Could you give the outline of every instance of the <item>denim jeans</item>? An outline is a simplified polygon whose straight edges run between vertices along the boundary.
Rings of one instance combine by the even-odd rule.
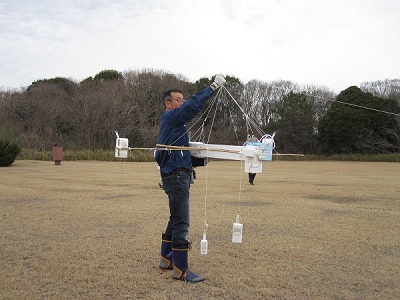
[[[164,191],[168,195],[169,201],[170,217],[164,234],[171,236],[172,243],[183,243],[187,242],[187,237],[190,225],[189,201],[190,177],[190,173],[186,173],[178,170],[175,170],[166,177],[162,178]]]

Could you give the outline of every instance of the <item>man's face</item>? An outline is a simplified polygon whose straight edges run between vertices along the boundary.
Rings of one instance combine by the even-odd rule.
[[[167,110],[171,110],[181,106],[184,102],[183,96],[181,93],[177,92],[172,92],[169,100],[165,101],[166,109]]]

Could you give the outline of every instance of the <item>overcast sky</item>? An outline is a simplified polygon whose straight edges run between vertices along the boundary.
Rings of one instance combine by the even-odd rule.
[[[0,87],[26,87],[36,80],[60,76],[80,81],[105,69],[113,69],[121,72],[149,68],[180,74],[193,82],[202,77],[210,77],[218,72],[238,77],[244,83],[254,79],[264,81],[289,80],[299,84],[311,84],[327,87],[336,92],[366,81],[400,78],[400,0],[196,0],[62,0],[0,0]]]

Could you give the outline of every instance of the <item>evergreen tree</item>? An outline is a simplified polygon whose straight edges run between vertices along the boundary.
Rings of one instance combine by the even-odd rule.
[[[398,147],[395,140],[397,128],[397,123],[394,116],[376,110],[398,113],[400,108],[395,100],[380,98],[364,92],[356,86],[352,86],[340,93],[336,99],[339,102],[334,102],[321,121],[320,126],[320,143],[324,152],[329,153],[380,153],[395,152]]]

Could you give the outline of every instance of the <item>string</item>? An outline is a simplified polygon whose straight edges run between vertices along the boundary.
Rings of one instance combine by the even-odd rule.
[[[213,98],[210,105],[206,108],[206,109],[194,123],[194,124],[189,127],[188,131],[190,131],[203,117],[206,114],[202,124],[193,135],[193,141],[199,140],[200,141],[204,141],[205,137],[204,131],[204,127],[207,120],[208,119],[213,107],[215,102],[217,101],[220,90],[218,90],[216,97]],[[200,131],[199,135],[200,136],[196,137],[196,134]]]
[[[203,236],[207,235],[206,234],[206,231],[208,226],[207,219],[207,209],[208,191],[208,164],[206,164],[205,169],[206,169],[205,184],[205,190],[204,207],[204,217],[203,222],[204,220],[203,231]],[[208,150],[207,153],[208,155],[206,156],[209,156],[209,149],[206,150]]]
[[[223,86],[222,87],[227,94],[229,95],[241,112],[242,112],[246,119],[246,122],[249,122],[249,125],[253,126],[258,133],[262,136],[265,135],[265,134],[261,128],[257,125],[255,121],[253,121],[250,117],[239,104],[233,96],[226,88],[227,87]]]
[[[239,179],[240,177],[239,188],[238,202],[237,209],[237,216],[240,216],[240,212],[241,198],[242,190],[243,174],[243,160],[240,160],[240,174]],[[237,218],[238,220],[238,217]]]
[[[215,108],[213,118],[211,124],[210,130],[207,141],[206,143],[208,144],[210,139],[212,130],[216,116],[218,104],[219,103],[219,99],[217,103],[215,106]]]
[[[400,116],[400,114],[395,113],[382,110],[372,108],[363,106],[350,103],[343,102],[338,100],[328,98],[324,98],[322,99],[327,99],[325,100],[336,102],[347,105],[359,108],[362,108],[368,110],[379,112],[396,116]],[[309,96],[322,98],[321,96],[317,96],[309,95]]]
[[[372,108],[365,106],[345,102],[338,100],[332,98],[315,95],[304,93],[306,92],[298,92],[293,89],[291,90],[295,92],[295,93],[300,94],[306,96],[322,99],[327,101],[336,102],[342,104],[351,106],[364,109],[382,113],[388,114],[396,116],[400,116],[400,114],[382,110]],[[270,85],[272,88],[286,92],[288,91],[285,89],[274,85]]]

